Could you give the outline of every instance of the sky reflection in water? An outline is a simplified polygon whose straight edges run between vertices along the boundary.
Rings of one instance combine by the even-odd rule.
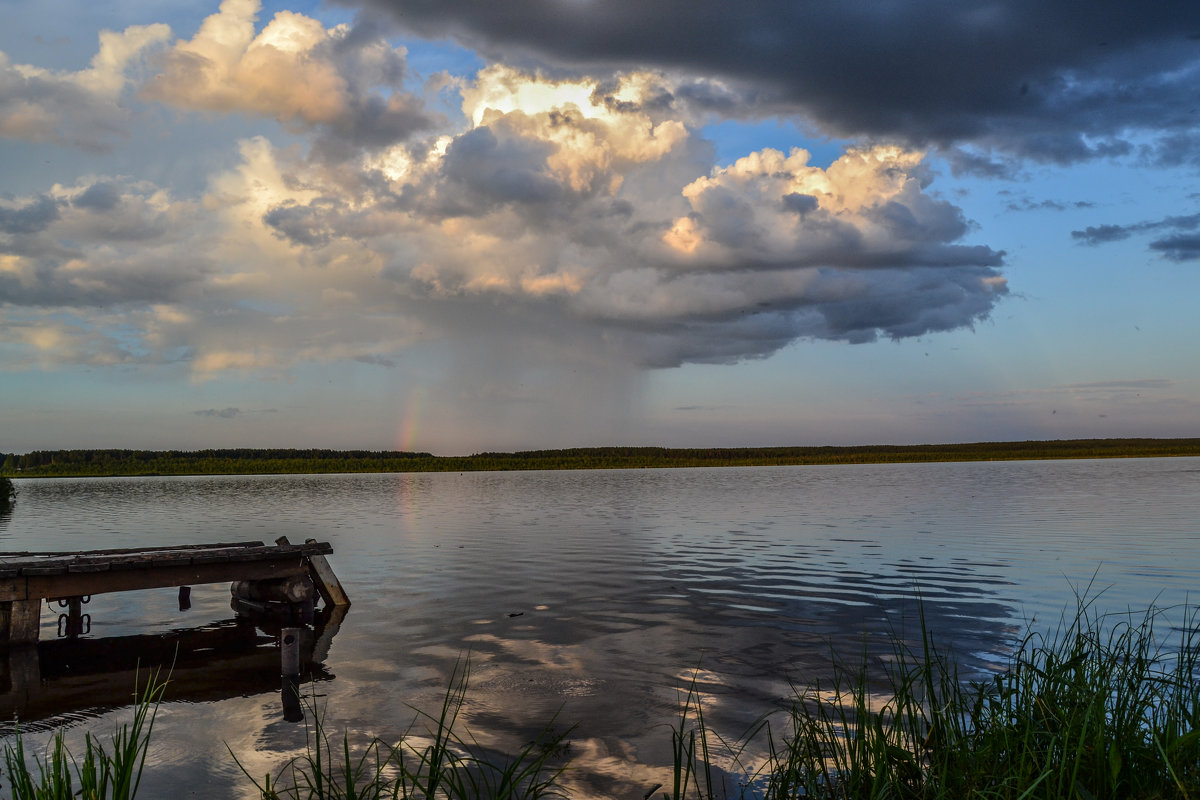
[[[1106,609],[1181,603],[1199,575],[1200,536],[1187,502],[1200,484],[1200,461],[1180,460],[952,464],[606,472],[160,478],[23,482],[16,513],[0,523],[0,549],[65,550],[249,539],[331,540],[331,562],[354,602],[306,690],[324,710],[331,730],[395,739],[407,729],[417,709],[437,708],[455,664],[469,653],[472,678],[464,722],[481,743],[509,753],[533,737],[555,713],[572,731],[573,782],[588,793],[628,797],[656,783],[669,759],[670,725],[694,673],[711,723],[723,734],[736,735],[797,685],[828,675],[832,658],[887,655],[891,635],[916,636],[918,593],[934,634],[978,671],[1001,659],[1028,619],[1048,625],[1094,575]],[[276,672],[261,680],[220,672],[217,659],[211,668],[222,697],[176,698],[161,709],[146,786],[194,786],[195,796],[239,796],[248,784],[226,751],[226,742],[260,776],[303,747],[304,728],[282,721]],[[219,631],[231,626],[228,586],[195,587],[190,611],[180,613],[173,590],[94,597],[92,638],[123,637],[129,648],[174,630]],[[72,729],[105,732],[123,713],[92,704],[100,719]],[[52,613],[43,613],[43,647],[55,645]],[[50,721],[75,721],[88,715],[66,708],[50,713]],[[43,667],[44,682],[62,680]]]

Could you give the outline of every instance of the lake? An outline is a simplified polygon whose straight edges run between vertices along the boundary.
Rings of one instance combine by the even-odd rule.
[[[919,596],[928,627],[970,670],[982,674],[999,663],[1028,625],[1046,629],[1086,590],[1099,608],[1118,611],[1184,604],[1200,587],[1200,458],[565,472],[24,480],[13,513],[0,519],[0,550],[77,550],[255,539],[328,540],[335,549],[330,561],[354,603],[321,650],[318,673],[304,688],[334,732],[397,739],[418,710],[436,711],[457,662],[469,654],[471,676],[464,723],[482,744],[514,752],[557,713],[559,727],[573,725],[567,782],[577,796],[638,797],[663,778],[679,701],[695,675],[711,725],[734,736],[800,685],[829,676],[832,659],[884,655],[891,637],[917,633]],[[226,745],[257,775],[276,769],[304,746],[305,726],[283,720],[274,655],[261,662],[215,658],[196,668],[212,679],[191,695],[162,705],[151,747],[144,796],[253,797]],[[221,637],[233,626],[227,584],[193,588],[190,610],[180,612],[175,589],[96,597],[88,604],[90,640],[144,643],[181,636]],[[129,712],[100,703],[96,665],[63,666],[78,671],[71,708],[48,709],[29,737],[41,742],[47,725],[66,724],[77,741],[86,730],[105,734]],[[57,640],[57,611],[43,608],[43,644]],[[44,685],[57,680],[54,664],[42,663]]]

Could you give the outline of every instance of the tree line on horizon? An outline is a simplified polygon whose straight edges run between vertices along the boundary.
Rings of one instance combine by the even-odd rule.
[[[940,461],[1023,460],[1134,457],[1200,456],[1200,438],[1170,439],[1126,438],[913,445],[818,446],[739,448],[598,447],[508,452],[483,452],[465,456],[437,456],[424,452],[312,449],[273,449],[251,448],[161,451],[110,449],[50,450],[16,454],[0,453],[0,477],[56,477],[251,474],[303,474],[357,472],[425,472],[706,467],[936,462]]]

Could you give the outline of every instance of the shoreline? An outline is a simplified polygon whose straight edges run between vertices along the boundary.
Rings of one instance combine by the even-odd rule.
[[[833,465],[841,464],[932,463],[1120,458],[1200,457],[1200,438],[1112,438],[942,444],[731,448],[602,447],[508,452],[486,452],[465,456],[437,456],[424,452],[261,448],[154,451],[103,449],[35,451],[25,454],[0,454],[0,476],[15,479],[53,477],[129,477],[223,475],[453,472]]]

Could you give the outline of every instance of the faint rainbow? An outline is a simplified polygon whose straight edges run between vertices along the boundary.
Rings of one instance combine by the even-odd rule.
[[[415,451],[424,402],[424,393],[419,387],[410,390],[404,406],[403,413],[398,426],[397,435],[397,449],[409,452]]]

